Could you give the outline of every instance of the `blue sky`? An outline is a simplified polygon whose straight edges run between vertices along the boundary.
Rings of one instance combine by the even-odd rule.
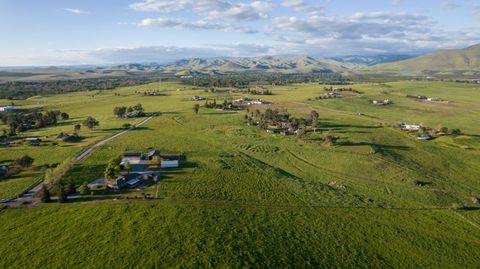
[[[0,45],[0,66],[52,65],[111,64],[131,62],[166,62],[183,58],[202,57],[280,55],[295,54],[322,56],[383,54],[420,53],[440,49],[462,48],[480,42],[480,2],[471,0],[460,1],[406,0],[275,0],[268,1],[230,0],[15,0],[0,0],[0,31],[2,38]]]

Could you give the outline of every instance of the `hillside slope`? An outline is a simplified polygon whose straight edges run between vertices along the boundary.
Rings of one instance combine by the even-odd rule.
[[[376,71],[396,71],[413,72],[436,71],[467,71],[480,70],[480,44],[463,49],[457,50],[444,50],[416,57],[411,59],[390,63],[382,64],[374,66],[371,70]]]

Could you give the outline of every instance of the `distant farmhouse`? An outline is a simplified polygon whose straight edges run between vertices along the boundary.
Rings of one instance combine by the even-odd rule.
[[[404,130],[411,131],[419,131],[421,127],[421,125],[407,124],[403,124],[399,126],[401,127],[400,128]]]
[[[374,100],[371,102],[375,105],[387,105],[391,104],[391,101],[388,99],[384,99],[386,100]]]
[[[419,95],[415,96],[407,95],[407,97],[418,99],[422,101],[432,102],[443,103],[449,103],[449,101],[440,98],[424,96],[425,95]]]
[[[239,99],[233,101],[236,103],[244,104],[249,105],[257,105],[270,104],[270,102],[264,100],[258,99],[254,99],[256,100],[246,97]]]
[[[41,139],[37,137],[29,137],[31,138],[26,138],[25,141],[31,146],[39,146],[41,141]]]
[[[195,101],[199,101],[206,100],[206,98],[198,96],[196,96],[192,97],[192,100]]]
[[[0,112],[11,112],[16,110],[18,109],[14,106],[6,106],[4,107],[0,107]]]

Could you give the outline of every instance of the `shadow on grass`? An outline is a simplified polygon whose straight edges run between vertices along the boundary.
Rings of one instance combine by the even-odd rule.
[[[198,115],[222,115],[237,114],[243,110],[238,110],[240,111],[216,111],[206,112],[202,112]]]
[[[326,122],[321,126],[323,130],[324,129],[341,129],[354,128],[373,129],[377,129],[382,128],[382,126],[372,125],[364,125],[346,124],[334,124]]]
[[[410,147],[404,146],[400,146],[386,145],[374,143],[365,142],[361,142],[355,143],[348,141],[338,141],[337,140],[336,145],[341,146],[369,146],[373,148],[376,152],[379,152],[387,150],[410,150]]]

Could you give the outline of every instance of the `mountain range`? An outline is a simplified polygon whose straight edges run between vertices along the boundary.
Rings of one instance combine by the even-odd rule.
[[[241,72],[271,72],[287,74],[301,73],[308,74],[324,73],[361,74],[380,74],[417,76],[422,75],[437,75],[474,76],[480,75],[480,44],[463,49],[455,50],[443,50],[415,57],[406,55],[347,56],[327,58],[304,56],[280,56],[216,58],[206,59],[197,58],[180,60],[166,64],[150,63],[131,63],[106,67],[85,66],[76,68],[70,67],[63,67],[35,68],[16,70],[0,70],[0,81],[17,80],[77,79],[82,78],[112,77],[138,75],[173,74],[179,76],[209,74],[225,74]]]

